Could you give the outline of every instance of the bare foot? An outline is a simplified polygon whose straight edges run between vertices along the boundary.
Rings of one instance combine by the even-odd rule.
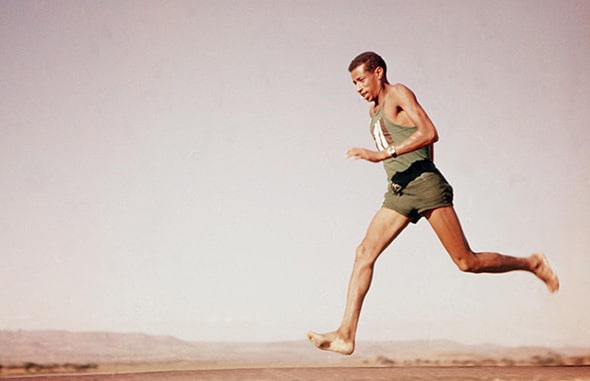
[[[339,337],[336,332],[332,332],[325,334],[320,334],[313,332],[309,332],[307,335],[308,339],[319,349],[331,351],[339,353],[345,355],[349,355],[353,353],[354,349],[354,342],[347,341]]]
[[[534,268],[535,273],[546,285],[550,292],[555,293],[559,288],[559,281],[557,276],[549,265],[547,260],[544,254],[540,253],[535,253],[531,256],[538,261]]]

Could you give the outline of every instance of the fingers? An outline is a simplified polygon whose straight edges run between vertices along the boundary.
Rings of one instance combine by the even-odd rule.
[[[359,159],[363,158],[362,151],[362,149],[356,148],[352,148],[348,150],[347,150],[345,154],[345,157],[355,159]]]

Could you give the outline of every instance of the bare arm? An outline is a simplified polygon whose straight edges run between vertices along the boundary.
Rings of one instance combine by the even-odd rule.
[[[413,92],[403,85],[394,85],[388,103],[400,108],[404,111],[411,121],[410,123],[417,127],[416,131],[405,140],[394,145],[396,155],[400,155],[411,152],[426,146],[431,146],[431,153],[433,153],[433,145],[438,139],[438,134],[434,125],[426,113],[418,102]],[[346,156],[357,159],[362,159],[373,162],[379,162],[392,157],[387,151],[375,151],[356,147],[350,149],[346,152]]]
[[[376,151],[358,147],[354,147],[346,151],[345,156],[349,158],[358,159],[363,159],[368,161],[377,163],[391,157],[387,151]]]
[[[434,125],[424,110],[418,102],[413,92],[403,85],[395,85],[395,95],[402,110],[404,110],[413,123],[417,130],[405,140],[395,145],[396,153],[399,155],[411,152],[426,146],[432,145],[438,141],[438,134]]]

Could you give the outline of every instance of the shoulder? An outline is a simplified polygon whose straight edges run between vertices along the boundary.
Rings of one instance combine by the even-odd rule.
[[[398,83],[390,85],[392,89],[392,90],[397,91],[409,91],[409,88],[405,85],[401,83]]]
[[[390,90],[388,94],[388,103],[394,107],[403,109],[414,108],[418,104],[417,99],[414,93],[408,87],[400,83],[398,83],[390,86]]]
[[[413,92],[405,85],[400,83],[396,83],[396,84],[391,85],[390,89],[391,89],[390,93],[392,97],[400,98],[404,99],[413,98],[415,97]]]

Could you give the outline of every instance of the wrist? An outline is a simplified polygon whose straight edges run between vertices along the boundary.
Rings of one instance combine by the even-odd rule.
[[[394,145],[390,145],[385,149],[386,155],[387,153],[387,158],[395,158],[398,156],[395,148]]]

